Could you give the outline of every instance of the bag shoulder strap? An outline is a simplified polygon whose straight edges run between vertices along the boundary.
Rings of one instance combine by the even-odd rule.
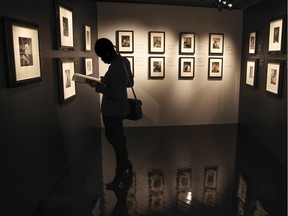
[[[122,63],[126,72],[127,77],[129,84],[130,85],[135,99],[137,100],[137,97],[132,85],[132,83],[129,76],[128,71],[125,64],[123,63]]]

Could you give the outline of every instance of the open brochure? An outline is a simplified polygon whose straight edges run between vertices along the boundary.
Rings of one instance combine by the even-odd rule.
[[[90,76],[85,75],[78,73],[74,73],[72,79],[74,81],[81,83],[86,83],[90,80],[92,81],[96,81],[100,83],[101,83],[101,82],[100,78],[98,78]]]

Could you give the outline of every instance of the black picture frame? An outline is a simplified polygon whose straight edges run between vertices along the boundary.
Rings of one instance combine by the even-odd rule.
[[[282,82],[283,64],[284,63],[280,60],[269,60],[267,61],[266,74],[266,87],[265,89],[267,93],[272,95],[280,97],[281,96]]]
[[[132,73],[133,78],[135,76],[134,71],[134,56],[124,56],[129,60],[130,64],[130,68]]]
[[[91,51],[92,44],[92,40],[91,27],[89,25],[85,25],[84,23],[83,27],[84,37],[84,50],[87,51]]]
[[[92,75],[94,73],[94,69],[93,58],[91,57],[85,57],[84,60],[84,67],[85,75]]]
[[[180,32],[179,49],[179,54],[182,55],[193,55],[195,52],[195,33],[193,32]]]
[[[160,79],[166,78],[165,77],[165,57],[149,57],[149,78]]]
[[[223,73],[223,58],[217,57],[210,57],[208,60],[208,79],[222,79]]]
[[[179,60],[179,79],[193,79],[195,74],[195,58],[193,57],[180,57]]]
[[[258,64],[258,60],[256,59],[249,59],[248,61],[247,59],[246,68],[246,85],[254,87],[256,87],[257,76]]]
[[[273,19],[270,20],[269,31],[268,51],[269,54],[279,54],[283,53],[284,49],[284,44],[285,34],[284,25],[285,21],[284,16],[281,17]]]
[[[249,42],[248,46],[249,50],[248,53],[251,55],[256,55],[257,47],[257,33],[255,30],[254,32],[250,32],[249,37]]]
[[[222,33],[210,33],[209,36],[209,55],[223,55],[224,49],[224,34]]]
[[[58,50],[74,50],[74,42],[73,15],[73,9],[68,6],[58,1],[55,1],[55,7],[56,37],[56,45]]]
[[[165,32],[163,31],[150,31],[148,36],[149,40],[149,54],[164,54],[165,52]]]
[[[117,52],[122,53],[133,53],[134,51],[134,31],[130,30],[119,30],[117,31],[116,32],[116,48]]]
[[[32,83],[37,82],[42,80],[41,69],[40,41],[39,38],[39,25],[37,24],[9,17],[4,17],[5,29],[5,33],[7,57],[8,69],[8,87],[15,87]]]

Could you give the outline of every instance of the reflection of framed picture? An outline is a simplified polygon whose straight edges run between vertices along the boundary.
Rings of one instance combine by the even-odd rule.
[[[221,55],[223,54],[224,42],[224,34],[220,33],[210,33],[209,36],[209,54],[212,55]]]
[[[194,54],[195,52],[195,33],[189,33],[181,32],[180,35],[179,53],[182,54]]]
[[[281,52],[283,47],[282,39],[283,39],[283,18],[278,18],[280,19],[275,19],[270,21],[269,39],[268,53],[269,52]]]
[[[165,53],[165,32],[150,31],[149,34],[149,53],[156,53],[161,54]]]
[[[164,191],[164,178],[163,171],[161,170],[151,170],[153,171],[149,171],[148,175],[149,179],[149,190],[152,192],[159,193],[163,193]]]
[[[177,170],[177,181],[176,190],[179,191],[190,191],[192,187],[192,169],[190,168],[182,168]]]
[[[92,75],[93,73],[93,58],[85,58],[85,74],[88,75]]]
[[[206,205],[210,206],[214,206],[216,203],[216,198],[217,192],[214,190],[209,189],[205,189],[204,192],[203,199],[203,203]]]
[[[209,58],[208,77],[210,79],[220,79],[222,78],[223,64],[223,58]]]
[[[75,60],[73,59],[59,59],[59,93],[60,103],[62,103],[67,100],[75,96],[76,96],[76,88],[75,81],[72,80],[72,77],[75,71]]]
[[[134,51],[134,32],[132,31],[124,31],[120,30],[122,31],[116,31],[116,47],[118,52],[123,53],[133,53]]]
[[[251,32],[249,36],[249,54],[256,54],[256,45],[257,33],[255,32]]]
[[[270,93],[280,96],[281,78],[281,72],[282,68],[281,61],[271,61],[271,60],[267,62],[267,66],[266,85],[266,90],[269,94]]]
[[[205,168],[204,179],[204,187],[207,188],[216,190],[217,186],[217,179],[218,169],[215,165],[215,167],[207,167]]]
[[[87,25],[84,25],[84,32],[85,44],[84,42],[85,46],[85,50],[87,51],[90,51],[91,49],[91,27]]]
[[[194,62],[194,57],[180,57],[179,60],[179,78],[194,78],[194,67],[195,69]]]
[[[58,49],[74,49],[73,36],[73,14],[72,9],[68,8],[70,7],[65,6],[61,3],[56,1],[56,23],[57,29],[56,27],[57,33],[57,43]]]
[[[41,79],[40,50],[39,37],[39,25],[11,18],[5,17],[6,37],[7,52],[8,64],[8,69],[9,87],[14,87],[34,82],[42,80]]]
[[[149,77],[152,78],[164,78],[165,76],[165,58],[163,57],[149,57]]]
[[[130,62],[130,66],[133,77],[134,77],[134,56],[125,56],[129,61]]]
[[[257,64],[257,60],[249,60],[247,61],[246,74],[246,84],[251,86],[255,86],[256,76]]]

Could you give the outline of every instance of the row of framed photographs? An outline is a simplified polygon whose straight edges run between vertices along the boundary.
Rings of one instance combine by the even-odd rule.
[[[134,31],[128,30],[117,30],[116,33],[116,44],[117,52],[122,53],[134,53]],[[149,54],[165,54],[165,31],[148,31],[149,49]],[[195,33],[191,32],[181,32],[179,38],[179,54],[192,55],[195,53]],[[223,55],[224,39],[224,34],[220,33],[209,33],[209,55]]]
[[[149,78],[156,79],[161,79],[165,78],[165,57],[161,56],[154,56],[152,57],[148,57],[148,72]],[[193,57],[179,57],[179,64],[178,75],[179,79],[193,79],[195,75],[195,58]],[[211,79],[220,79],[222,78],[223,70],[223,58],[217,57],[218,58],[210,57],[208,61],[208,78]],[[134,57],[132,56],[125,56],[130,62],[132,73],[134,77]]]
[[[281,87],[282,79],[283,61],[277,60],[269,60],[267,61],[266,74],[266,92],[270,93],[274,95],[281,96]],[[257,75],[259,60],[257,59],[250,59],[247,61],[246,68],[246,84],[253,87],[256,87],[257,81]]]
[[[279,17],[281,18],[277,18],[270,21],[269,32],[269,34],[268,53],[272,54],[275,53],[279,53],[283,52],[284,46],[284,42],[283,40],[285,31],[283,31],[284,23],[284,17]],[[249,54],[251,55],[255,55],[262,52],[261,47],[260,45],[257,52],[257,33],[255,30],[254,32],[250,32],[249,37]]]

